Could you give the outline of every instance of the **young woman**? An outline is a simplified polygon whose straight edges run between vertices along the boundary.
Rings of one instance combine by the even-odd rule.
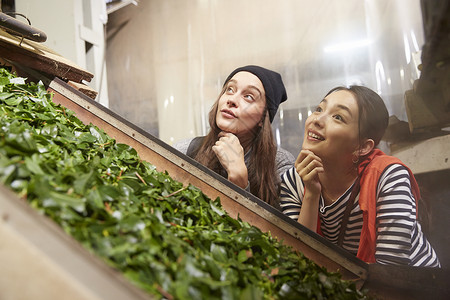
[[[295,158],[287,151],[277,147],[272,134],[271,123],[275,116],[279,105],[287,99],[286,91],[280,75],[273,71],[257,66],[251,65],[237,68],[226,79],[218,99],[212,107],[209,114],[210,132],[204,137],[199,137],[176,143],[174,147],[211,169],[225,177],[230,181],[242,188],[247,190],[264,201],[276,207],[278,206],[280,176],[287,170],[293,166]]]
[[[316,231],[332,242],[341,246],[366,262],[373,263],[436,267],[440,265],[435,252],[423,234],[417,219],[416,203],[420,196],[418,186],[409,168],[396,158],[385,154],[376,147],[380,141],[388,125],[388,112],[382,99],[370,89],[360,86],[352,86],[348,88],[338,87],[330,91],[320,103],[318,107],[306,120],[303,144],[294,166],[282,176],[280,203],[283,212],[311,230]]]

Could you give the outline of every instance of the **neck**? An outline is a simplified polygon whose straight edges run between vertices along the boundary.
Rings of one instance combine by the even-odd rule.
[[[253,144],[255,136],[253,135],[249,134],[251,135],[239,136],[238,137],[239,141],[244,150],[244,153],[247,153],[251,148]]]
[[[357,171],[352,165],[348,166],[344,166],[341,164],[332,163],[334,164],[328,164],[324,163],[324,173],[320,174],[319,178],[322,186],[322,194],[324,198],[326,205],[328,205],[339,199],[350,186],[354,183],[357,178]]]

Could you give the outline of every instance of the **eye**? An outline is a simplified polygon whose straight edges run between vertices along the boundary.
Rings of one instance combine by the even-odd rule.
[[[226,93],[230,93],[228,94],[233,93],[234,93],[234,90],[232,86],[228,86],[226,90]]]
[[[337,114],[333,116],[336,120],[340,121],[344,121],[343,117],[341,115]]]
[[[322,112],[323,110],[319,105],[317,108],[316,106],[315,112]]]
[[[248,94],[244,96],[245,99],[249,101],[254,101],[255,98],[254,97],[252,94]]]

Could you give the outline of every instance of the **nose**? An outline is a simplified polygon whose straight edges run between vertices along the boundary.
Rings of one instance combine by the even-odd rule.
[[[323,127],[324,125],[324,118],[325,118],[324,114],[316,114],[312,115],[313,118],[312,123],[319,127]]]
[[[229,95],[227,101],[227,105],[230,107],[237,107],[238,105],[238,101],[236,99],[236,95]]]

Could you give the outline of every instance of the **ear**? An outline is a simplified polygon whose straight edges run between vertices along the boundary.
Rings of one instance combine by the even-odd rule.
[[[263,127],[264,123],[265,121],[266,123],[266,119],[269,119],[269,113],[267,109],[265,109],[265,115],[264,112],[262,118],[258,124],[259,127]]]
[[[374,149],[375,145],[374,141],[371,139],[366,139],[361,145],[358,151],[359,151],[359,156],[364,156],[368,154]]]

